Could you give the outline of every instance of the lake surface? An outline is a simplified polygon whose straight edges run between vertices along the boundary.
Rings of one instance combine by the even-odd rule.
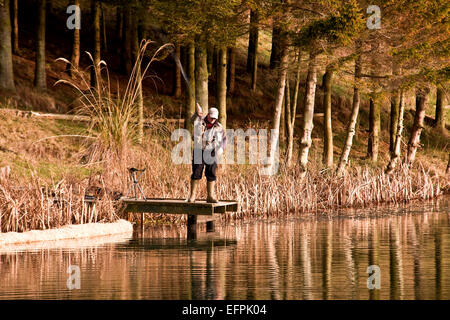
[[[74,244],[53,244],[48,247],[0,250],[0,299],[450,299],[450,197],[446,196],[437,201],[411,204],[404,206],[333,212],[333,218],[322,217],[246,223],[217,227],[214,234],[199,234],[197,240],[185,240],[186,228],[153,228],[129,238],[118,237]],[[366,268],[371,265],[379,266],[380,289],[368,289],[367,282],[369,275]],[[68,290],[69,265],[79,267],[79,289]],[[73,287],[77,282],[72,277],[69,283]]]

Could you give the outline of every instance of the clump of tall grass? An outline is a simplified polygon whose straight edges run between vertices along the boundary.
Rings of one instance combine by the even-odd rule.
[[[80,93],[80,105],[75,112],[91,117],[91,121],[87,129],[86,152],[84,159],[87,163],[102,162],[113,164],[124,163],[129,149],[139,138],[139,126],[143,123],[142,101],[142,82],[145,78],[151,64],[159,59],[162,53],[171,44],[166,44],[158,48],[145,65],[143,62],[148,46],[154,42],[143,39],[124,93],[120,95],[120,88],[117,87],[116,93],[112,93],[112,86],[107,64],[102,60],[96,66],[90,53],[86,52],[93,63],[89,68],[94,68],[95,76],[95,86],[91,86],[85,73],[74,67],[75,78],[80,80],[59,80],[54,85],[62,83],[72,86]],[[70,65],[68,60],[61,58],[56,59]]]

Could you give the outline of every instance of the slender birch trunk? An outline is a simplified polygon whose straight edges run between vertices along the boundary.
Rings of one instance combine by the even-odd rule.
[[[424,126],[425,110],[428,103],[429,88],[421,88],[417,89],[416,96],[416,108],[413,126],[411,130],[411,135],[408,143],[406,159],[406,164],[410,165],[414,162],[417,149],[420,145],[420,137],[422,130]]]
[[[188,99],[187,104],[187,108],[185,114],[185,128],[189,130],[192,134],[193,127],[190,120],[193,115],[195,111],[195,87],[196,89],[195,80],[195,46],[194,42],[190,42],[188,46],[188,71],[189,85],[187,99]]]
[[[46,90],[46,81],[45,58],[45,46],[46,12],[46,0],[39,0],[38,6],[38,15],[37,38],[37,43],[35,65],[35,70],[34,85],[37,89],[42,90]]]
[[[280,149],[284,149],[286,140],[286,116],[285,118],[286,111],[287,93],[289,85],[289,73],[288,71],[286,78],[285,90],[282,105],[280,119],[279,141],[279,147]]]
[[[333,74],[335,70],[333,65],[329,65],[323,78],[324,98],[323,97],[324,115],[324,146],[323,161],[324,165],[329,168],[333,166],[333,134],[332,130],[331,107],[331,96],[332,80]]]
[[[291,110],[290,84],[289,75],[289,71],[287,72],[286,81],[284,95],[283,99],[282,108],[280,119],[280,149],[285,149],[285,155],[287,155],[288,142],[290,122]]]
[[[361,76],[361,52],[358,52],[358,56],[355,62],[355,78],[353,99],[351,116],[348,124],[347,131],[347,135],[344,147],[341,154],[337,171],[338,174],[342,174],[344,171],[348,163],[348,160],[352,145],[353,139],[355,132],[356,124],[358,116],[360,104],[360,100],[359,83]],[[357,43],[357,51],[361,51],[361,43]]]
[[[311,134],[313,129],[314,103],[315,105],[315,95],[317,79],[317,74],[316,57],[315,53],[311,51],[310,55],[308,71],[306,83],[305,98],[302,131],[302,135],[300,141],[299,160],[300,164],[300,168],[303,176],[305,175],[307,170],[308,158],[309,150],[312,144]]]
[[[395,87],[391,94],[390,99],[391,104],[390,113],[390,118],[389,133],[390,141],[389,148],[391,155],[394,153],[396,139],[397,135],[396,133],[398,126],[399,112],[400,104],[400,100],[401,90],[397,87]],[[393,64],[392,71],[394,78],[400,76],[400,70],[398,62],[394,58]]]
[[[442,87],[438,85],[436,91],[436,103],[435,118],[434,127],[443,130],[446,128],[445,121],[445,115],[444,94],[443,89]]]
[[[376,163],[378,160],[379,142],[380,122],[380,104],[378,94],[377,92],[373,92],[370,99],[369,122],[369,136],[368,143],[367,158],[370,158],[373,163]]]
[[[404,113],[405,105],[403,99],[403,93],[404,92],[400,91],[399,108],[399,114],[397,124],[395,141],[393,151],[390,157],[390,161],[386,169],[386,173],[389,174],[395,169],[397,165],[400,161],[401,153],[401,145],[403,129],[403,125]]]
[[[205,44],[200,40],[197,46],[195,53],[196,60],[195,63],[195,75],[196,83],[195,87],[196,91],[196,96],[197,100],[200,104],[204,111],[207,112],[208,108],[208,77],[207,54],[207,50]]]
[[[400,108],[400,91],[399,89],[395,89],[392,94],[391,97],[390,123],[389,131],[390,137],[390,150],[391,154],[394,152],[396,139],[397,135],[397,131],[399,118]]]
[[[75,74],[75,69],[76,71],[79,67],[80,53],[80,29],[76,28],[75,28],[73,32],[72,51],[71,58],[71,62],[67,69],[69,76],[73,78]],[[74,0],[74,4],[79,7],[80,5],[80,1],[78,0]]]
[[[101,59],[100,55],[101,51],[101,24],[100,26],[101,11],[100,2],[97,0],[92,0],[92,10],[91,8],[93,23],[93,29],[94,29],[92,42],[93,64],[94,65],[91,71],[91,87],[98,87],[99,80],[97,77],[101,78],[100,77],[100,69],[99,64]]]
[[[14,91],[15,89],[12,56],[11,37],[10,13],[9,6],[9,0],[1,0],[0,3],[0,89]]]
[[[292,165],[293,146],[294,138],[294,132],[297,106],[298,102],[298,98],[300,79],[300,51],[297,56],[297,66],[294,91],[293,98],[291,103],[291,107],[289,113],[289,117],[287,117],[288,131],[288,137],[287,150],[286,163],[287,167],[291,167]]]
[[[277,93],[274,111],[272,122],[272,128],[278,135],[277,140],[270,140],[276,143],[271,143],[270,148],[269,162],[269,166],[268,171],[273,174],[275,162],[275,155],[277,151],[279,136],[281,115],[285,89],[286,83],[288,64],[288,49],[286,40],[283,39],[282,43],[281,54],[280,69],[278,74],[278,78]]]
[[[219,61],[217,71],[217,107],[219,111],[219,121],[222,126],[226,130],[227,115],[226,100],[226,96],[227,88],[226,84],[227,64],[227,47],[223,47],[219,49]]]

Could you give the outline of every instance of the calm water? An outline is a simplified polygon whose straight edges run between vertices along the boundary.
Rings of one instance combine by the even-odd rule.
[[[335,212],[335,218],[293,219],[281,222],[258,222],[224,226],[214,234],[200,234],[197,241],[185,241],[185,228],[152,229],[128,239],[124,238],[100,239],[88,242],[66,243],[54,244],[50,247],[0,250],[0,299],[240,299],[450,299],[450,196],[434,202],[410,205],[405,207],[387,207],[362,211]],[[368,265],[378,265],[380,269],[380,290],[367,289]],[[67,290],[68,265],[77,265],[80,269],[80,289]],[[368,211],[374,218],[364,218]]]

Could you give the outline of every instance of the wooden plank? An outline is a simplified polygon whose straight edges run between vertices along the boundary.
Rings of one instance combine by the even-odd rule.
[[[173,204],[169,205],[149,203],[142,202],[144,203],[129,203],[126,205],[125,212],[142,213],[142,212],[149,213],[156,213],[179,214],[204,215],[214,215],[214,208],[211,206],[197,206],[175,205]]]
[[[168,199],[164,198],[138,199],[122,198],[120,201],[125,205],[124,213],[152,213],[159,214],[163,213],[172,214],[206,215],[210,216],[216,213],[222,213],[238,211],[239,206],[237,202],[228,200],[221,200],[217,203],[208,203],[204,200],[200,200],[193,203],[186,202],[184,199]],[[86,199],[85,203],[95,203],[96,199]]]

